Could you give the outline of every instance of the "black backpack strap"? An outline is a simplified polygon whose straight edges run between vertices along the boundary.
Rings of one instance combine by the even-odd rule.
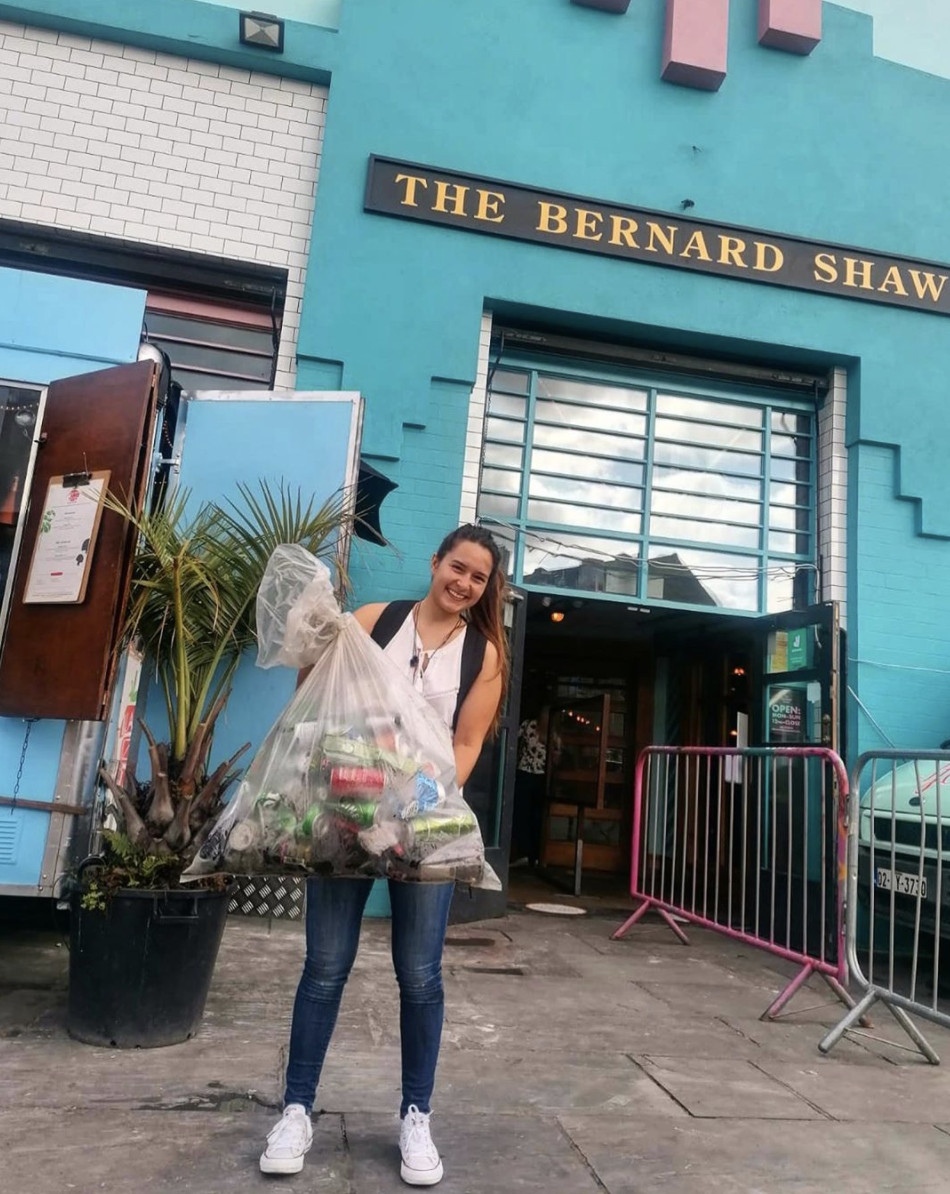
[[[382,609],[371,633],[371,637],[381,648],[385,648],[394,636],[410,613],[415,603],[411,600],[398,600],[389,603]]]
[[[486,637],[478,630],[470,624],[466,629],[462,650],[459,691],[452,725],[453,733],[456,728],[461,709],[467,696],[483,667],[487,641]]]

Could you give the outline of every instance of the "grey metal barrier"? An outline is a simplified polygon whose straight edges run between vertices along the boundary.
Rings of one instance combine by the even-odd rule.
[[[884,1003],[920,1053],[934,1065],[940,1058],[908,1013],[950,1028],[950,1013],[939,1006],[944,982],[950,984],[950,821],[950,752],[876,751],[861,755],[853,772],[849,802],[846,913],[846,949],[851,982],[864,992],[856,1004],[821,1041],[818,1048],[826,1054],[876,1002]]]

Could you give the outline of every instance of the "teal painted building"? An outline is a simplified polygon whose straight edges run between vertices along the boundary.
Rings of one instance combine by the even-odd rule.
[[[512,583],[526,595],[512,616],[523,695],[509,721],[542,704],[610,719],[593,768],[588,742],[541,843],[552,865],[566,860],[580,805],[589,805],[588,863],[605,871],[624,867],[624,803],[636,750],[651,742],[775,742],[773,709],[790,688],[801,707],[796,739],[836,745],[849,759],[875,747],[930,748],[950,736],[950,504],[943,450],[950,300],[950,231],[940,214],[950,168],[942,151],[950,118],[950,81],[874,56],[871,19],[833,3],[796,5],[809,30],[764,31],[752,0],[732,0],[727,25],[678,29],[664,0],[634,0],[623,13],[569,0],[298,0],[286,13],[282,53],[240,44],[236,6],[175,0],[126,17],[102,0],[46,0],[32,5],[0,4],[0,19],[91,55],[116,44],[178,86],[173,60],[196,62],[256,114],[260,162],[282,138],[280,103],[240,91],[263,77],[302,96],[302,124],[320,135],[286,151],[320,161],[309,174],[275,173],[242,208],[230,242],[212,229],[180,231],[177,208],[201,198],[153,194],[152,216],[114,228],[94,196],[0,208],[0,221],[81,231],[87,236],[227,261],[242,229],[259,238],[255,264],[288,274],[278,388],[363,395],[362,458],[398,484],[383,506],[382,527],[394,550],[357,544],[352,567],[360,601],[421,592],[434,545],[462,519],[493,525],[508,553]],[[507,806],[500,798],[512,751],[485,772],[476,800],[498,849],[507,849]],[[213,116],[186,160],[198,194],[227,168]],[[288,179],[312,190],[283,228],[269,228],[267,209],[288,195]],[[163,141],[161,126],[130,148],[155,154],[133,182],[147,194]],[[261,422],[261,459],[280,458],[280,431]],[[127,98],[104,93],[118,120]],[[22,112],[51,98],[24,94]],[[184,118],[206,120],[197,102]]]

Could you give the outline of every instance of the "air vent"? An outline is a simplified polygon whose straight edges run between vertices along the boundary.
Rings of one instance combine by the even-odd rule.
[[[21,823],[19,819],[14,820],[8,813],[6,818],[0,815],[0,865],[13,865],[16,861],[17,851],[20,835]]]

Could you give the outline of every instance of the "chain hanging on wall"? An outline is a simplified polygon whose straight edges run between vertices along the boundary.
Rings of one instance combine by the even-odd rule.
[[[32,729],[38,718],[26,718],[25,723],[26,727],[19,760],[10,810],[11,815],[15,812],[22,781],[22,777]]]

